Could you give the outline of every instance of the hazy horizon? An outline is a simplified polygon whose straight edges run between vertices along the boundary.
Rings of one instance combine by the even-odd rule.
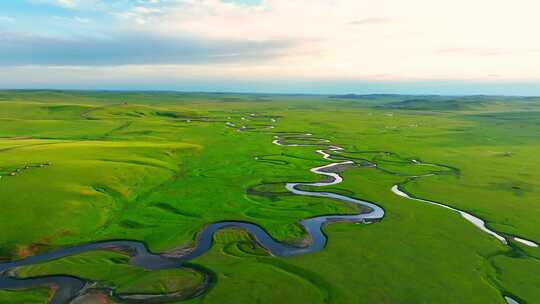
[[[128,92],[166,92],[189,93],[199,93],[248,94],[303,95],[345,95],[349,94],[358,95],[389,95],[448,96],[501,96],[524,97],[540,97],[540,88],[535,84],[516,86],[511,84],[492,86],[488,85],[484,86],[473,84],[469,84],[460,89],[459,88],[444,86],[437,86],[437,84],[425,84],[422,86],[410,86],[402,85],[397,87],[383,83],[381,84],[364,84],[356,86],[350,86],[350,89],[336,89],[330,90],[312,89],[316,85],[307,85],[303,87],[297,87],[288,90],[281,85],[277,86],[266,86],[255,89],[244,89],[240,86],[236,87],[232,86],[229,87],[220,85],[186,85],[182,88],[166,87],[146,87],[142,85],[120,86],[119,87],[97,86],[88,87],[82,86],[40,86],[33,87],[21,86],[7,87],[0,85],[0,90],[8,91],[13,90],[20,90],[37,91],[41,90],[62,91],[89,91]],[[385,86],[391,87],[385,90]],[[332,86],[326,83],[325,86]]]

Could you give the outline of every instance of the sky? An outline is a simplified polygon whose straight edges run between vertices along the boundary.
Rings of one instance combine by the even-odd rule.
[[[368,93],[540,95],[540,42],[538,38],[540,2],[535,0],[246,0],[0,0],[0,88],[32,88],[215,91],[286,93]]]

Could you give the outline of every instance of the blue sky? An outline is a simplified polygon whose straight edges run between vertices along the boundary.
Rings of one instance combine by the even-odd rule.
[[[0,2],[0,87],[9,88],[132,89],[147,89],[298,93],[389,93],[486,94],[540,95],[540,40],[534,38],[540,22],[536,15],[540,8],[538,1],[520,0],[519,7],[516,3],[482,0],[471,1],[378,0],[110,0],[13,0]]]

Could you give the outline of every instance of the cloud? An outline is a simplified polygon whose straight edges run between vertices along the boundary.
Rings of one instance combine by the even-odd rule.
[[[437,54],[450,55],[456,55],[456,54],[460,55],[483,56],[498,56],[509,55],[517,53],[522,53],[523,55],[523,50],[513,50],[506,48],[445,48],[437,50],[436,51]],[[527,52],[529,51],[524,51]]]
[[[296,42],[288,41],[269,41],[265,42],[216,40],[200,39],[193,37],[155,35],[129,32],[131,33],[117,33],[105,38],[81,39],[72,39],[56,38],[32,35],[6,34],[0,36],[0,65],[58,65],[76,65],[80,66],[89,65],[166,64],[199,64],[240,62],[244,63],[269,61],[282,55]]]
[[[198,66],[202,69],[212,68],[215,73],[222,73],[231,77],[273,77],[355,79],[380,79],[382,74],[386,80],[437,79],[485,79],[497,74],[502,79],[540,79],[540,52],[540,40],[534,38],[540,25],[540,19],[536,16],[540,6],[538,0],[520,0],[518,4],[508,1],[476,0],[433,1],[421,0],[293,0],[236,1],[213,0],[122,0],[116,1],[90,0],[32,0],[52,3],[65,8],[70,18],[75,14],[81,18],[98,20],[84,25],[32,27],[31,19],[23,31],[1,37],[0,65],[23,65],[27,64],[84,66],[171,64]],[[223,70],[222,63],[244,65],[243,69]]]
[[[369,18],[365,18],[354,20],[348,23],[351,25],[371,25],[376,24],[374,25],[382,24],[386,24],[391,23],[396,21],[390,18],[376,17],[371,17]]]
[[[155,7],[136,6],[124,11],[116,12],[112,14],[123,21],[134,21],[138,24],[142,25],[148,23],[149,18],[153,17],[157,15],[161,15],[165,12],[163,9]]]

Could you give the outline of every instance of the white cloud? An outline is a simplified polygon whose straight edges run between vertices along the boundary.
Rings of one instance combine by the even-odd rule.
[[[151,17],[153,17],[157,15],[161,15],[164,11],[160,8],[140,6],[135,6],[125,11],[112,13],[117,17],[121,19],[129,21],[133,21],[140,25],[144,25],[148,23]]]
[[[127,27],[134,27],[142,31],[173,35],[179,33],[214,39],[261,41],[278,40],[295,40],[302,43],[270,66],[262,65],[258,68],[286,75],[294,74],[304,77],[328,76],[350,78],[361,78],[383,75],[388,78],[401,79],[453,78],[460,79],[482,78],[495,74],[510,78],[531,78],[540,79],[540,54],[529,51],[540,48],[540,40],[534,38],[540,25],[540,19],[536,16],[540,8],[540,3],[534,0],[504,1],[480,0],[471,1],[465,0],[444,1],[422,0],[381,0],[377,1],[363,0],[267,0],[256,6],[246,6],[218,0],[180,0],[158,12],[145,9],[133,9],[122,16]]]
[[[277,79],[281,77],[384,80],[439,79],[489,79],[496,75],[499,79],[526,80],[540,80],[540,39],[536,39],[540,21],[537,14],[540,9],[540,2],[533,0],[504,1],[500,0],[407,0],[264,0],[258,5],[242,5],[220,0],[147,0],[128,1],[70,0],[30,0],[53,3],[68,8],[98,7],[116,20],[108,26],[111,30],[138,35],[161,37],[188,37],[211,44],[215,42],[248,43],[261,43],[270,47],[277,46],[280,52],[265,51],[258,60],[245,60],[233,50],[211,56],[229,58],[227,65],[212,63],[199,68],[210,74],[238,77],[264,77]],[[285,49],[280,41],[293,41]],[[134,65],[148,62],[129,62]],[[264,54],[271,54],[267,59]]]

